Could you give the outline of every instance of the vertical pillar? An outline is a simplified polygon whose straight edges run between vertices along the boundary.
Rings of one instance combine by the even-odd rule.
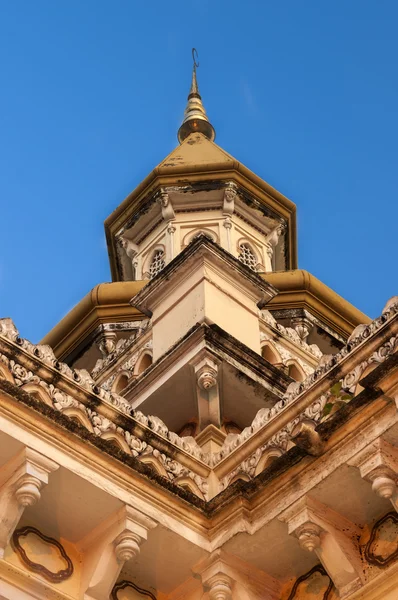
[[[171,223],[170,223],[167,228],[168,240],[168,262],[172,260],[173,260],[175,253],[175,247],[174,236],[176,229],[176,227]]]

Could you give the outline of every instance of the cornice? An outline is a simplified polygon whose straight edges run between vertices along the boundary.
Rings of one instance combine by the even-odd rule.
[[[118,323],[143,319],[144,315],[130,305],[129,301],[135,295],[146,285],[147,281],[128,281],[124,282],[103,283],[96,286],[41,340],[41,344],[47,344],[52,347],[57,358],[63,360],[88,336],[102,323]]]
[[[169,432],[157,417],[146,417],[137,411],[132,418],[122,412],[129,409],[124,400],[116,395],[108,394],[104,401],[104,390],[93,389],[94,382],[82,371],[73,371],[66,366],[58,363],[48,347],[35,346],[19,338],[15,329],[9,320],[0,321],[2,364],[10,368],[10,376],[15,378],[16,386],[23,386],[25,382],[36,382],[48,395],[49,406],[43,398],[33,397],[9,382],[0,382],[0,387],[24,405],[26,410],[33,408],[40,411],[48,420],[47,429],[51,429],[52,416],[62,411],[63,406],[73,406],[78,411],[90,406],[86,414],[92,421],[94,431],[87,430],[86,426],[76,424],[68,417],[62,414],[55,421],[59,425],[82,437],[82,443],[89,440],[102,454],[109,454],[140,473],[149,475],[152,468],[136,460],[141,450],[129,457],[123,447],[115,449],[114,445],[106,443],[108,431],[116,438],[128,431],[130,441],[135,436],[132,449],[143,440],[150,441],[164,458],[173,462],[169,482],[165,477],[153,474],[155,482],[188,501],[208,516],[231,503],[246,511],[248,499],[260,490],[270,473],[283,472],[307,456],[311,460],[311,452],[296,446],[286,452],[258,477],[249,482],[237,482],[207,503],[183,489],[178,489],[178,473],[190,474],[186,467],[181,471],[181,462],[196,469],[201,463],[188,453],[193,449],[178,448],[178,435]],[[225,446],[218,460],[216,454],[213,470],[221,476],[225,472],[232,476],[234,467],[243,470],[246,463],[251,469],[254,450],[258,454],[275,433],[279,435],[288,421],[294,423],[296,418],[314,419],[318,424],[317,433],[330,437],[332,430],[339,438],[341,425],[346,422],[355,436],[359,429],[351,424],[351,415],[360,415],[360,421],[366,424],[369,418],[372,402],[378,411],[389,399],[380,398],[379,383],[375,375],[371,378],[373,387],[364,390],[328,421],[322,419],[322,400],[336,382],[340,381],[344,390],[357,385],[368,366],[375,364],[380,377],[388,379],[388,364],[396,365],[396,352],[398,348],[398,297],[388,303],[382,315],[368,326],[362,325],[353,333],[347,346],[327,363],[322,365],[302,383],[291,384],[284,398],[272,408],[260,410],[252,425]],[[192,480],[195,485],[200,485],[200,476],[194,475]],[[167,440],[167,435],[172,435],[174,444]],[[49,386],[44,380],[53,377]],[[17,415],[13,408],[9,415]],[[74,395],[69,397],[63,389]],[[174,484],[172,474],[177,474]]]
[[[305,308],[320,320],[347,339],[357,325],[370,323],[371,319],[307,271],[298,269],[290,271],[265,273],[261,275],[265,280],[270,282],[279,292],[267,305],[268,310],[274,310],[296,308]]]

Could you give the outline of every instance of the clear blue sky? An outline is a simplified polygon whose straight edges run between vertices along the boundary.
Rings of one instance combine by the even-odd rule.
[[[11,316],[23,336],[36,342],[96,284],[110,279],[103,227],[104,219],[174,146],[189,87],[192,45],[198,49],[200,64],[198,74],[200,89],[220,145],[297,204],[299,229],[299,264],[372,317],[379,315],[387,299],[398,292],[397,269],[398,47],[398,3],[394,0],[274,1],[266,0],[176,0],[172,2],[124,0],[0,0],[1,93],[0,98],[0,195],[1,201],[0,316]]]

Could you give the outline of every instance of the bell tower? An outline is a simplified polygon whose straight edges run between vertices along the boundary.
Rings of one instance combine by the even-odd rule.
[[[151,279],[156,275],[200,234],[206,236],[255,272],[260,273],[292,269],[297,267],[295,205],[214,143],[216,134],[204,108],[197,81],[197,61],[194,49],[192,79],[183,121],[178,131],[179,146],[155,168],[139,187],[130,194],[105,223],[113,280],[118,281]]]
[[[97,285],[43,340],[54,348],[56,354],[71,366],[83,369],[96,385],[124,397],[138,414],[155,415],[158,423],[188,439],[193,448],[212,453],[221,452],[225,441],[248,427],[259,410],[274,406],[291,385],[296,385],[314,370],[322,357],[338,350],[356,326],[367,321],[365,316],[311,275],[297,268],[296,231],[296,205],[215,143],[215,130],[204,109],[197,81],[197,54],[194,50],[192,80],[183,121],[178,131],[179,144],[129,195],[104,222],[113,283]]]

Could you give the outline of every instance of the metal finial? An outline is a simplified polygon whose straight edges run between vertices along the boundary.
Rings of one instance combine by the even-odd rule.
[[[178,132],[178,138],[181,144],[192,132],[200,132],[212,141],[215,139],[215,132],[213,127],[209,121],[204,108],[197,83],[196,70],[199,66],[198,57],[198,53],[196,49],[192,48],[193,69],[191,86],[188,98],[188,103],[186,108],[183,122]]]
[[[199,65],[199,62],[196,62],[196,60],[198,57],[198,53],[196,49],[197,48],[192,48],[192,55],[194,68],[195,72],[197,67],[198,69]]]

